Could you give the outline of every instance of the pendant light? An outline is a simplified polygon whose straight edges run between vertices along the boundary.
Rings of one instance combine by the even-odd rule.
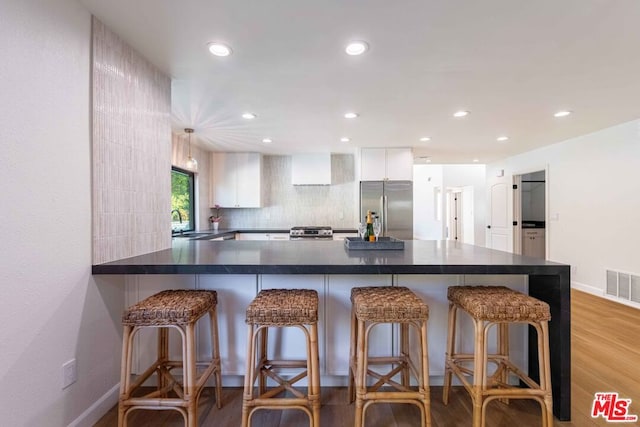
[[[185,131],[188,135],[188,153],[187,168],[195,171],[198,167],[198,163],[196,159],[192,157],[191,148],[191,135],[194,131],[194,129],[190,128],[184,128]]]

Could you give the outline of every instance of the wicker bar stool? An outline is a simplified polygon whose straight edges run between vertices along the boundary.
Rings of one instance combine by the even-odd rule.
[[[487,404],[496,398],[508,404],[508,399],[532,399],[540,402],[542,413],[542,426],[553,427],[552,398],[548,333],[548,322],[551,318],[549,305],[532,297],[502,286],[454,286],[448,288],[449,310],[443,400],[446,405],[453,373],[461,381],[471,397],[473,406],[473,415],[472,426],[477,427],[485,426]],[[539,371],[539,382],[535,381],[513,363],[509,358],[508,326],[515,323],[530,324],[536,330],[537,336]],[[458,309],[465,312],[473,319],[475,330],[474,354],[456,352],[455,342],[457,315]],[[497,344],[496,353],[488,353],[488,340],[489,330],[493,324],[497,326]],[[515,375],[526,387],[514,386],[509,383],[509,374]],[[495,371],[489,375],[488,363],[495,365]],[[468,376],[473,376],[473,383],[469,382]]]
[[[351,402],[356,401],[355,418],[355,427],[364,427],[366,408],[375,402],[398,403],[410,403],[420,407],[422,427],[431,425],[429,374],[427,339],[428,306],[407,287],[380,286],[378,287],[358,287],[351,290],[352,313],[351,318],[351,333],[349,387],[348,393]],[[374,326],[384,323],[396,323],[400,325],[400,351],[398,356],[370,357],[368,345],[370,332]],[[419,362],[415,362],[411,359],[409,341],[409,325],[417,329],[419,337]],[[374,365],[391,365],[392,369],[386,375],[369,368]],[[410,384],[411,374],[417,380],[417,388],[412,388]],[[378,381],[367,387],[367,378],[374,378]],[[400,383],[392,378],[400,373]],[[386,385],[391,387],[390,391],[380,389]]]
[[[261,291],[246,309],[246,322],[248,326],[248,349],[243,398],[242,427],[250,426],[253,411],[260,409],[298,409],[304,411],[309,417],[311,427],[320,427],[320,380],[317,324],[318,320],[318,294],[315,290],[295,289],[270,289]],[[302,330],[306,339],[306,360],[274,360],[268,358],[268,329],[275,327],[294,327]],[[308,384],[306,394],[292,386],[306,376]],[[281,369],[301,371],[291,378],[284,378]],[[267,390],[267,378],[274,380],[278,385]],[[289,392],[293,397],[276,397],[283,392]],[[258,382],[257,395],[253,389],[257,378]]]
[[[118,421],[118,427],[127,426],[127,417],[130,412],[137,409],[166,410],[177,410],[183,417],[187,427],[197,427],[197,411],[198,399],[209,377],[214,374],[216,383],[215,390],[217,407],[221,408],[221,375],[217,321],[217,292],[208,290],[167,290],[148,297],[125,310],[122,321],[124,327]],[[158,328],[157,360],[132,383],[132,358],[134,337],[142,328]],[[200,363],[196,361],[195,325],[197,321],[207,313],[209,314],[212,350],[210,360]],[[171,360],[169,356],[169,328],[175,328],[181,336],[182,348],[182,360]],[[155,373],[157,377],[157,388],[149,393],[142,395],[137,391],[149,377]],[[175,369],[182,369],[182,382],[178,381],[171,371]],[[197,377],[198,364],[204,369]]]

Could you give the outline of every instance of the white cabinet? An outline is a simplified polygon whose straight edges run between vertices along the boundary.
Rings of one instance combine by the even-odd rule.
[[[545,229],[524,229],[522,233],[522,254],[528,256],[545,259]]]
[[[287,240],[287,242],[290,238],[290,237],[289,233],[268,233],[267,236],[268,236],[268,240]]]
[[[312,153],[310,154],[296,154],[292,155],[292,185],[331,185],[331,157],[330,153]]]
[[[363,148],[361,151],[361,181],[398,180],[413,180],[413,156],[411,148]]]
[[[269,240],[269,237],[267,233],[236,233],[236,240]]]
[[[392,286],[392,275],[330,275],[325,277],[328,283],[326,290],[326,301],[323,326],[327,332],[324,338],[325,358],[323,373],[327,375],[338,375],[343,376],[348,375],[349,363],[351,304],[350,300],[351,288],[359,286]],[[391,354],[392,346],[392,329],[390,324],[381,324],[373,328],[369,343],[369,354],[373,356],[387,356]]]
[[[261,207],[262,156],[258,153],[222,153],[216,152],[211,154],[211,191],[210,206],[218,205],[224,207],[256,208]]]
[[[334,231],[333,236],[333,240],[338,240],[342,241],[345,240],[346,237],[357,237],[358,235],[358,233],[335,233]]]
[[[236,240],[259,240],[263,241],[270,240],[289,240],[289,233],[236,233]]]
[[[244,375],[246,369],[247,329],[245,322],[246,308],[255,297],[257,289],[255,275],[199,275],[198,280],[198,288],[216,290],[218,297],[218,303],[217,307],[219,336],[222,370],[223,375]],[[207,335],[208,325],[200,325],[198,357],[201,361],[210,349]]]

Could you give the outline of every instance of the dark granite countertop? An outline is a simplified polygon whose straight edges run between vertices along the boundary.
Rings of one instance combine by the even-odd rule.
[[[553,274],[569,274],[569,266],[538,259],[451,241],[406,241],[404,250],[347,250],[342,241],[215,241],[175,239],[172,248],[130,258],[93,266],[92,273],[97,274]]]

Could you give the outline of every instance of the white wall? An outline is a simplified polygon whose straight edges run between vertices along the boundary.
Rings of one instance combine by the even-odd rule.
[[[443,176],[442,165],[414,165],[414,183],[413,187],[414,195],[414,211],[413,220],[414,238],[421,240],[439,240],[443,239],[444,215],[443,210],[444,200],[444,194],[442,191],[442,184]],[[440,195],[436,194],[436,189],[440,189]],[[440,204],[438,205],[437,197],[440,197]]]
[[[443,239],[445,235],[446,213],[446,190],[452,188],[461,188],[465,195],[473,195],[473,212],[464,218],[474,217],[473,224],[465,224],[465,233],[473,233],[473,244],[480,246],[485,246],[485,224],[486,206],[485,165],[414,165],[414,238],[423,240],[436,239]],[[441,220],[437,218],[436,196],[434,192],[436,188],[440,188],[442,200],[440,208]]]
[[[123,288],[106,279],[98,286],[91,274],[90,67],[90,14],[74,0],[35,0],[25,2],[4,0],[0,17],[0,90],[2,101],[0,105],[0,180],[3,189],[0,256],[0,360],[0,411],[3,426],[64,426],[75,420],[94,403],[102,400],[118,381],[119,369],[120,323],[119,318],[123,304]],[[61,365],[72,357],[77,359],[78,381],[65,390],[61,390]]]
[[[609,268],[633,273],[640,274],[640,259],[637,248],[640,232],[639,212],[640,204],[640,119],[532,151],[487,166],[487,180],[493,180],[498,169],[505,169],[505,179],[510,180],[512,175],[548,168],[547,182],[548,198],[547,238],[550,260],[572,265],[572,281],[576,286],[602,294],[604,290],[605,269]]]

